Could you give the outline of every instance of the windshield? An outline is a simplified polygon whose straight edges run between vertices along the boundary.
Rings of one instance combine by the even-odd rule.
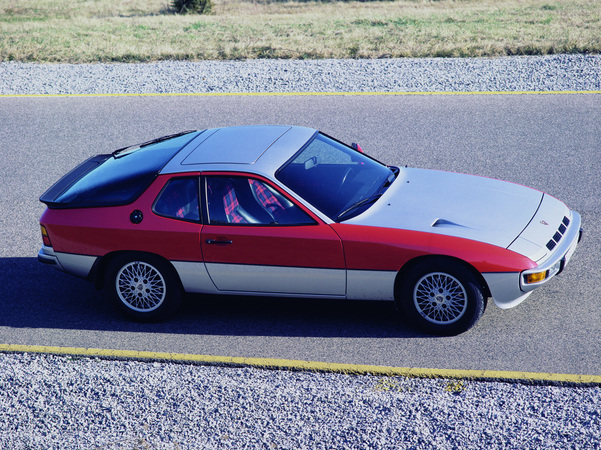
[[[397,172],[375,160],[323,134],[316,134],[311,142],[278,170],[275,177],[331,219],[337,221],[347,220],[361,213],[371,206],[394,180]]]

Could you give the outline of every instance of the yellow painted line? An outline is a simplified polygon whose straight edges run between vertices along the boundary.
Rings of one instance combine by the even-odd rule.
[[[212,365],[237,366],[263,368],[340,373],[363,375],[398,376],[424,378],[469,379],[491,381],[511,381],[566,384],[579,385],[601,385],[601,376],[510,371],[434,369],[422,368],[410,368],[334,363],[280,359],[232,357],[141,351],[45,346],[0,344],[0,352],[53,354],[65,356],[79,356],[119,359],[147,360],[192,363]]]
[[[225,97],[240,96],[253,97],[276,96],[437,96],[460,95],[558,95],[601,94],[601,90],[590,90],[586,91],[475,91],[471,92],[443,91],[439,91],[407,92],[403,91],[393,92],[254,92],[246,93],[242,92],[236,93],[113,93],[79,94],[1,94],[0,98],[45,98],[68,97],[149,97],[153,96],[160,97]]]

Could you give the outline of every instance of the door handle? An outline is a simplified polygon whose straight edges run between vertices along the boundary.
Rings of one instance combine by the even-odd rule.
[[[210,239],[206,239],[205,243],[206,242],[208,244],[223,245],[227,245],[232,244],[232,241],[230,240],[220,240]]]

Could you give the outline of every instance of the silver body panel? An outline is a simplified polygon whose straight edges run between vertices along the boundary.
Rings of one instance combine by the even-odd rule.
[[[525,292],[520,289],[520,272],[510,272],[508,273],[484,273],[482,274],[488,286],[495,304],[502,309],[508,309],[516,306],[523,302],[532,292]]]
[[[173,265],[178,273],[186,292],[206,294],[228,293],[235,294],[249,294],[273,296],[292,296],[346,298],[354,300],[383,300],[394,301],[394,285],[397,273],[393,271],[372,271],[333,269],[303,268],[218,264],[175,261]],[[208,268],[212,272],[210,277]]]
[[[394,289],[397,272],[393,271],[376,271],[354,270],[347,270],[347,298],[354,300],[394,300]]]
[[[273,179],[275,172],[315,134],[316,130],[301,127],[279,126],[242,126],[218,129],[208,129],[189,143],[161,170],[161,174],[177,173],[185,171],[249,171]],[[253,137],[259,135],[265,136],[261,138]]]
[[[541,192],[512,183],[476,176],[430,170],[409,168],[402,169],[397,179],[379,200],[364,213],[345,222],[367,226],[386,227],[440,234],[474,240],[506,248],[510,245],[529,223],[539,206],[543,196]]]
[[[243,291],[260,292],[276,294],[284,294],[334,296],[344,297],[346,293],[346,277],[344,269],[327,269],[292,267],[247,265],[237,264],[206,263],[207,270],[216,287],[221,291]]]
[[[557,253],[557,249],[549,250],[545,246],[556,232],[564,217],[572,218],[572,213],[565,204],[551,196],[545,194],[540,206],[530,222],[520,235],[508,248],[508,249],[527,256],[538,264],[542,264],[555,253]],[[576,228],[579,232],[580,222],[578,218],[578,224],[575,228],[572,222],[569,229]]]
[[[233,294],[277,296],[295,296],[345,298],[345,271],[341,269],[324,269],[296,268],[269,266],[237,265],[178,261],[173,263],[186,292],[208,294]],[[208,274],[210,269],[212,277]]]
[[[171,261],[179,276],[185,291],[190,293],[205,294],[218,294],[219,290],[217,289],[209,276],[204,262]]]

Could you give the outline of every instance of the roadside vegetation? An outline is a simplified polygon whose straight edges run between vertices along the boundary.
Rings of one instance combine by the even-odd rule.
[[[322,58],[463,57],[518,55],[540,55],[562,53],[601,53],[601,2],[597,0],[430,0],[350,1],[212,0],[207,14],[178,14],[169,0],[0,0],[0,61],[84,63],[91,62],[143,62],[165,60],[219,60],[265,58],[313,59]]]

